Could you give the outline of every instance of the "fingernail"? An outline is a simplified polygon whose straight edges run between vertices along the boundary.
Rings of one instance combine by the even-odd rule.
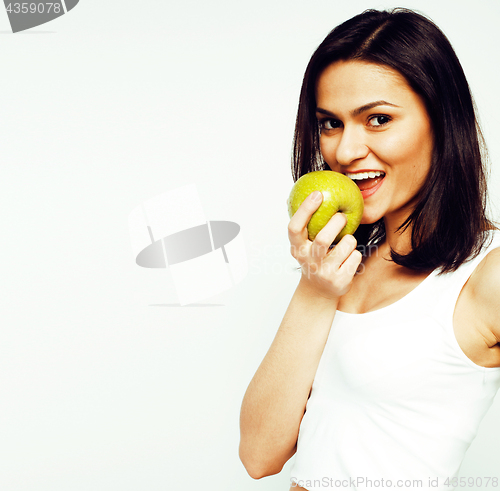
[[[322,198],[322,193],[318,191],[314,191],[311,195],[312,200],[316,202],[320,201]]]

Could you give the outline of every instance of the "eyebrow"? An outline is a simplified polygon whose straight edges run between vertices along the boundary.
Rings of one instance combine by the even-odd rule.
[[[401,107],[386,101],[381,100],[375,101],[364,105],[355,109],[350,113],[352,117],[356,117],[364,112],[379,106],[383,106],[384,105],[394,107]],[[316,112],[335,117],[337,116],[335,114],[323,108],[317,107]]]

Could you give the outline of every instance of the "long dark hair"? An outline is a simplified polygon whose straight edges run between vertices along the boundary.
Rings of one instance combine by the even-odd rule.
[[[423,98],[433,127],[435,142],[430,172],[421,190],[415,208],[398,230],[404,231],[411,224],[411,252],[402,256],[391,249],[391,258],[396,264],[418,271],[428,271],[441,268],[440,273],[456,270],[463,262],[479,253],[487,238],[485,231],[496,228],[486,215],[487,199],[485,159],[486,148],[476,115],[473,99],[461,65],[448,39],[432,21],[414,11],[399,8],[388,11],[367,10],[336,27],[325,39],[313,54],[305,73],[301,90],[293,146],[292,174],[295,181],[304,174],[313,170],[329,170],[320,153],[318,123],[316,117],[315,87],[318,77],[327,66],[339,60],[360,60],[388,66],[402,74],[411,88]],[[360,226],[355,234],[360,251],[366,250],[366,246],[380,244],[385,238],[384,220]]]

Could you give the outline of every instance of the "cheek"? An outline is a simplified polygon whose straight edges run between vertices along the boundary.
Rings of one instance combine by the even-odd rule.
[[[427,135],[416,135],[410,133],[410,137],[408,134],[394,135],[384,140],[383,145],[379,145],[378,150],[379,157],[394,167],[399,168],[406,173],[412,174],[422,169],[427,169],[430,164],[432,153],[432,142]]]
[[[336,151],[337,145],[335,141],[331,138],[328,139],[324,138],[320,138],[320,148],[321,154],[324,160],[332,171],[339,171],[340,167],[336,160]]]
[[[396,157],[406,161],[410,161],[416,166],[420,167],[429,163],[432,155],[432,150],[433,144],[432,133],[428,125],[425,121],[419,121],[413,126],[407,125],[402,132],[394,135],[389,143],[392,148]]]

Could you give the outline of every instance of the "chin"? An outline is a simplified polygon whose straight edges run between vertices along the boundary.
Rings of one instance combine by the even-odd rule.
[[[364,225],[373,224],[380,220],[380,219],[384,217],[376,216],[367,216],[363,215],[362,219],[360,223],[360,224]]]

